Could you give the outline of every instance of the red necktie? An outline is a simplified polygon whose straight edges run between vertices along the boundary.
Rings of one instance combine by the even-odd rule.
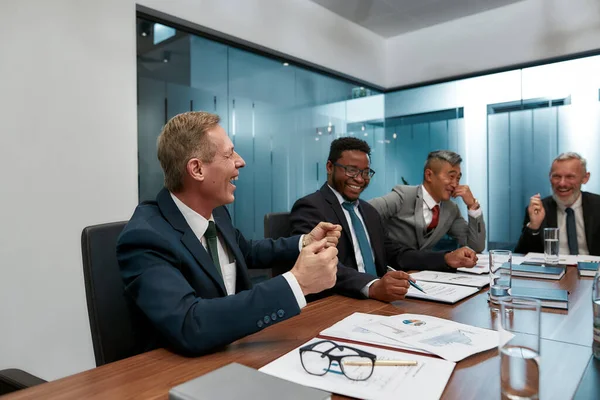
[[[431,221],[427,228],[428,231],[435,229],[437,227],[439,219],[439,206],[437,205],[435,205],[432,209],[433,216]]]

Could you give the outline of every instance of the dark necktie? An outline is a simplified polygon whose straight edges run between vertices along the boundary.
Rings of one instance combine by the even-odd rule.
[[[576,226],[574,211],[572,208],[566,208],[565,213],[566,211],[566,226],[568,243],[569,251],[571,255],[578,255],[578,246]]]
[[[343,208],[347,210],[351,218],[352,225],[354,229],[360,249],[361,255],[362,255],[365,272],[372,275],[377,276],[376,269],[373,260],[373,256],[371,248],[367,238],[365,230],[361,221],[355,211],[353,203],[348,202],[342,203]]]
[[[204,235],[206,239],[207,243],[207,249],[217,270],[221,276],[222,273],[218,255],[217,240],[217,233],[215,224],[213,221],[209,221],[208,227]]]
[[[431,221],[427,228],[428,231],[430,231],[436,228],[438,224],[439,220],[439,205],[435,205],[432,209],[433,216]]]

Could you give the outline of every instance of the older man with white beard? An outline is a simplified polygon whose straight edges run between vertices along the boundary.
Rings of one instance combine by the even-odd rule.
[[[515,249],[516,253],[543,252],[543,228],[559,227],[560,254],[600,255],[600,196],[595,194],[581,191],[581,186],[589,181],[590,175],[586,167],[586,160],[577,153],[567,152],[559,155],[553,162],[549,176],[554,195],[542,199],[539,194],[532,196],[526,212],[522,234]]]

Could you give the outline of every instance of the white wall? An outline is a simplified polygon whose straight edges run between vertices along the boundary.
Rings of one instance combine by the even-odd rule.
[[[378,35],[331,12],[318,4],[305,0],[181,0],[174,1],[154,0],[141,0],[137,3],[153,9],[182,18],[188,21],[298,58],[381,86],[385,86],[385,41]]]
[[[523,1],[493,10],[388,39],[386,43],[387,61],[385,87],[394,87],[423,82],[523,63],[597,49],[600,42],[600,0],[524,0]]]
[[[53,379],[94,367],[81,265],[80,234],[85,225],[128,219],[137,201],[135,25],[134,3],[116,0],[98,2],[69,0],[20,0],[0,2],[0,168],[2,176],[0,218],[0,369],[8,367],[23,368],[46,379]]]
[[[0,167],[2,177],[0,219],[0,368],[19,367],[46,379],[55,379],[95,366],[88,321],[81,263],[80,234],[86,225],[128,219],[137,203],[137,158],[135,5],[133,0],[2,0],[0,4]],[[162,1],[144,0],[142,4],[209,27],[375,83],[383,83],[383,43],[373,34],[344,20],[312,3],[295,0]]]

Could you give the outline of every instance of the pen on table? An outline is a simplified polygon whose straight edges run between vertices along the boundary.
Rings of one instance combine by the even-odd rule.
[[[415,288],[423,293],[426,293],[418,284],[410,280],[408,280],[409,284]],[[391,272],[397,271],[395,269],[389,266],[387,266],[387,270]]]
[[[376,366],[416,366],[419,362],[412,360],[376,360],[374,364]],[[368,361],[343,361],[343,364],[349,366],[370,366],[372,362]]]

